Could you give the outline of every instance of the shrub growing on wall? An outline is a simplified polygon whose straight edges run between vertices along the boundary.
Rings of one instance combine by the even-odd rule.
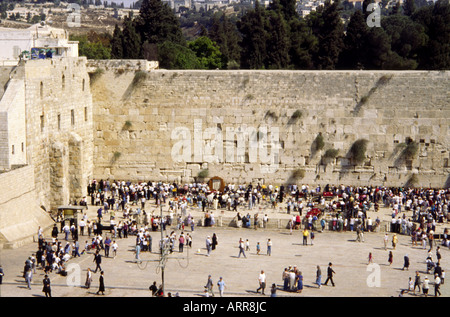
[[[203,179],[207,178],[209,175],[209,171],[208,169],[204,169],[200,171],[199,170],[198,177],[198,178]]]
[[[294,170],[292,174],[292,178],[296,179],[300,179],[304,178],[305,174],[305,170],[303,169],[298,169]]]
[[[147,73],[144,71],[137,71],[135,74],[135,75],[132,82],[132,86],[135,87],[143,82],[144,82],[147,77]]]
[[[367,146],[368,141],[365,139],[360,139],[356,141],[355,141],[351,147],[350,150],[350,156],[354,163],[359,164],[363,162],[365,158]]]
[[[335,149],[330,149],[326,150],[326,151],[324,155],[324,158],[331,159],[333,159],[337,157],[339,150]]]
[[[323,149],[325,145],[324,139],[321,133],[319,133],[316,137],[314,141],[314,149],[318,151]]]
[[[418,143],[414,141],[410,140],[409,139],[402,153],[403,158],[408,159],[413,159],[416,155],[418,151],[419,147]]]

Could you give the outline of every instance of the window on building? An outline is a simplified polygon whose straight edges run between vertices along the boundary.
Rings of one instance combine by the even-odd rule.
[[[62,78],[62,88],[64,91],[65,87],[65,76],[63,73]]]
[[[58,114],[57,117],[58,130],[62,129],[61,128],[61,114]]]
[[[88,121],[88,108],[86,107],[84,107],[84,120],[87,121]]]
[[[83,77],[82,84],[82,91],[86,90],[85,89],[85,80]]]
[[[24,152],[24,142],[22,142],[21,145],[21,151]]]
[[[12,146],[12,153],[14,156],[15,152],[15,148],[13,144]]]
[[[44,115],[41,115],[40,118],[40,124],[41,132],[44,132],[44,126],[45,128],[44,123],[45,125],[44,119]]]
[[[43,96],[43,83],[41,80],[40,85],[40,97],[42,100]]]

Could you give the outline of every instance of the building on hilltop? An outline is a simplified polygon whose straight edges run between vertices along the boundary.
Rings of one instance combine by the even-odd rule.
[[[22,29],[0,28],[0,61],[18,62],[21,59],[42,59],[54,57],[78,57],[78,42],[74,41],[69,41],[69,36],[67,30],[54,28],[44,23],[37,23],[26,29]]]

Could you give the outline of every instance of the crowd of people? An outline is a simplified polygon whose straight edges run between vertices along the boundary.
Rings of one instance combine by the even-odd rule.
[[[359,241],[364,241],[362,233],[374,231],[380,224],[380,218],[372,219],[366,214],[370,210],[378,211],[381,205],[392,210],[391,232],[411,236],[412,244],[416,246],[419,241],[425,248],[428,242],[431,250],[434,242],[437,225],[450,221],[449,209],[450,205],[450,189],[402,188],[374,187],[370,186],[354,187],[341,185],[310,188],[308,185],[298,185],[281,186],[244,184],[240,185],[228,184],[222,192],[212,190],[204,183],[178,185],[174,183],[150,182],[135,183],[122,181],[93,181],[87,186],[91,205],[98,208],[96,218],[89,220],[85,212],[80,220],[77,228],[74,223],[61,222],[59,233],[63,233],[64,241],[58,241],[58,230],[56,224],[53,229],[51,242],[44,238],[40,229],[38,233],[38,251],[25,261],[24,276],[29,288],[35,268],[42,268],[48,279],[51,273],[66,275],[66,263],[73,257],[79,257],[91,251],[95,253],[94,262],[101,251],[107,257],[116,255],[118,247],[115,239],[127,238],[131,235],[136,237],[136,259],[139,259],[140,252],[153,252],[151,232],[175,226],[181,233],[172,232],[159,241],[158,247],[168,246],[170,252],[174,252],[177,244],[179,252],[183,252],[185,246],[192,247],[192,235],[184,231],[186,226],[194,231],[196,223],[190,210],[194,208],[204,211],[204,226],[216,226],[215,211],[221,209],[236,212],[237,227],[250,228],[266,227],[269,220],[267,212],[260,214],[262,205],[267,210],[281,210],[292,216],[287,227],[292,231],[303,227],[304,245],[309,237],[312,245],[315,231],[356,231]],[[301,272],[292,267],[284,271],[284,290],[301,291],[303,287]],[[216,247],[218,237],[206,238],[208,254]],[[446,228],[441,238],[443,246],[450,247],[450,239]],[[162,204],[168,206],[167,215],[157,214]],[[241,241],[239,257],[248,247],[248,242]],[[79,238],[86,237],[84,250],[81,250]],[[84,196],[78,203],[86,206],[89,200]],[[105,216],[109,216],[110,226],[103,226]],[[49,280],[46,280],[46,290],[50,289]],[[318,285],[321,285],[319,276],[320,268],[318,268]],[[121,213],[120,220],[115,216]],[[256,212],[251,216],[252,209]]]
[[[103,208],[104,212],[123,212],[125,220],[129,215],[143,215],[144,223],[150,223],[153,230],[158,230],[159,225],[171,224],[174,220],[174,214],[179,215],[177,221],[179,225],[195,226],[195,222],[188,209],[193,208],[204,211],[203,226],[214,226],[216,221],[214,211],[221,210],[236,211],[237,227],[256,228],[266,225],[268,220],[267,210],[280,210],[294,216],[287,226],[298,229],[303,225],[312,230],[354,231],[358,228],[368,232],[376,230],[381,222],[381,218],[372,219],[366,214],[370,210],[378,211],[381,206],[392,209],[391,232],[409,235],[423,231],[435,233],[437,224],[450,221],[450,189],[405,188],[397,187],[378,187],[372,186],[356,187],[340,185],[311,188],[307,185],[298,186],[294,185],[283,186],[243,184],[239,185],[228,184],[222,192],[211,190],[206,183],[183,184],[154,182],[97,181],[93,180],[87,188],[92,204]],[[145,207],[151,199],[157,206],[168,203],[169,209],[169,216],[162,218],[154,215],[155,209],[147,213]],[[86,204],[86,197],[79,204]],[[406,212],[410,212],[411,216],[406,216]],[[255,211],[252,218],[251,211]],[[324,215],[329,215],[326,220]],[[262,208],[265,212],[261,213]]]

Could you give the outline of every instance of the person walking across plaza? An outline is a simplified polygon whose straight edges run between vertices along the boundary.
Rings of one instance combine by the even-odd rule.
[[[113,253],[113,257],[114,259],[117,255],[118,245],[114,239],[112,246],[111,246]]]
[[[140,241],[138,241],[136,242],[135,251],[135,257],[136,261],[140,262],[141,261],[140,257],[141,245]]]
[[[211,251],[212,247],[212,242],[210,236],[207,236],[206,242],[207,256],[210,256]]]
[[[43,280],[43,287],[42,291],[43,291],[46,297],[52,297],[51,294],[50,280],[48,276],[49,275],[45,275],[44,279]]]
[[[414,280],[414,284],[413,293],[415,294],[416,287],[418,287],[419,293],[421,290],[421,284],[422,284],[420,275],[418,271],[416,271],[415,279]]]
[[[270,256],[271,256],[272,250],[272,243],[271,239],[268,239],[267,244],[267,255]]]
[[[238,257],[239,259],[242,253],[245,258],[246,258],[246,257],[244,249],[245,247],[244,242],[241,238],[239,241],[239,253]]]
[[[104,253],[105,257],[109,257],[110,248],[111,246],[111,242],[112,242],[110,237],[108,236],[107,236],[104,243]]]
[[[90,288],[92,281],[92,273],[89,267],[87,270],[85,285],[85,286],[87,289],[91,289]]]
[[[101,272],[102,271],[101,264],[102,260],[101,257],[102,257],[100,253],[99,254],[99,250],[97,250],[94,256],[94,258],[93,262],[97,263],[96,264],[96,267],[94,273],[96,273],[98,268]]]
[[[439,293],[439,296],[441,296],[441,293],[439,289],[440,288],[441,280],[438,274],[435,274],[434,287],[435,293],[435,297],[437,297]]]
[[[303,231],[303,245],[307,246],[305,245],[307,245],[307,241],[309,234],[309,232],[307,228],[306,229],[306,225]]]
[[[422,291],[423,289],[423,293],[425,297],[428,297],[429,287],[429,280],[427,276],[426,275],[423,282]]]
[[[322,273],[319,265],[317,265],[316,276],[316,285],[317,283],[319,290],[321,287],[321,283]]]
[[[388,262],[389,262],[389,266],[391,266],[393,262],[393,255],[392,251],[389,251]]]
[[[396,234],[394,233],[392,240],[392,246],[395,251],[396,247],[396,246],[398,242],[398,238]]]
[[[404,257],[404,265],[402,269],[403,270],[409,270],[410,261],[407,253]]]
[[[217,245],[218,245],[218,239],[216,233],[213,233],[212,240],[212,250],[215,250]]]
[[[103,296],[105,291],[104,276],[104,271],[101,271],[99,279],[99,288],[96,294],[99,295],[100,291],[101,292]]]
[[[262,269],[261,272],[259,275],[258,279],[259,283],[259,287],[256,291],[258,294],[260,289],[261,291],[262,289],[262,295],[265,295],[264,290],[265,292],[266,282],[266,275],[264,271]]]
[[[221,297],[223,297],[225,286],[226,288],[226,285],[222,277],[220,277],[219,281],[217,283],[220,296]]]
[[[335,274],[335,272],[332,267],[332,263],[330,262],[328,267],[327,270],[327,278],[324,284],[324,285],[328,285],[327,284],[329,280],[334,288],[335,284],[333,280],[333,274]]]
[[[213,286],[214,286],[211,275],[208,275],[207,285],[206,283],[205,287],[206,291],[208,294],[208,296],[214,297],[214,295]]]

